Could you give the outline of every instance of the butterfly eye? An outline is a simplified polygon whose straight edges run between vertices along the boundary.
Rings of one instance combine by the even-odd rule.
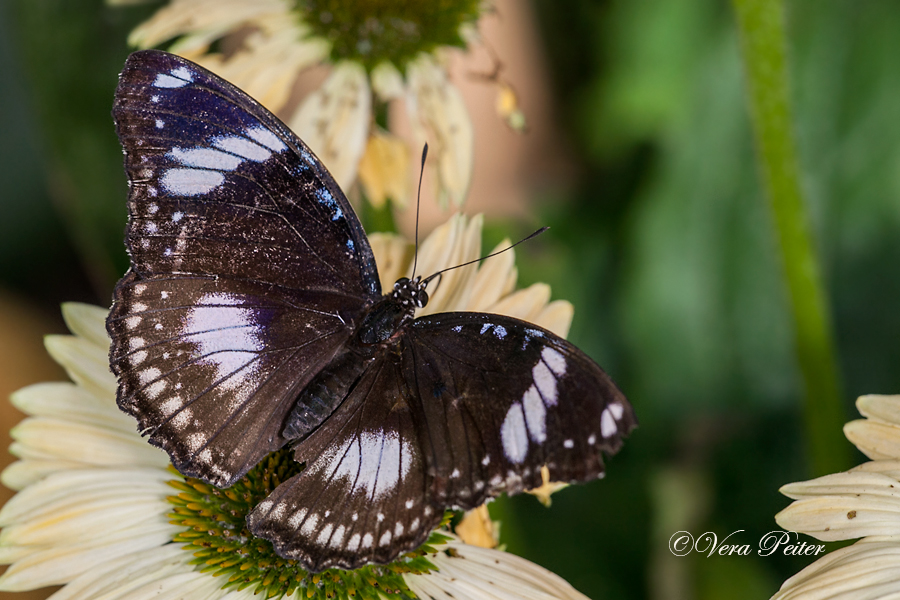
[[[420,289],[415,295],[414,299],[416,307],[421,308],[425,307],[427,305],[429,298],[427,292],[424,291],[424,289]]]

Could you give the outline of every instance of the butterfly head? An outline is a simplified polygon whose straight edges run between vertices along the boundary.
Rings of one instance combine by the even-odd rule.
[[[422,308],[426,306],[429,298],[425,289],[426,283],[422,282],[421,276],[417,276],[413,280],[405,277],[399,279],[394,285],[392,294],[392,298],[405,307]]]

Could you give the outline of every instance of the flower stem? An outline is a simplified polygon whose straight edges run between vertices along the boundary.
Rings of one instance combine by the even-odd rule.
[[[799,166],[793,135],[788,87],[784,0],[733,0],[741,41],[742,57],[748,89],[748,96],[761,171],[778,239],[794,324],[794,343],[805,389],[805,418],[809,463],[814,476],[846,469],[851,463],[850,447],[841,435],[845,414],[842,404],[838,369],[828,300],[823,286],[820,267],[810,230],[810,220],[801,191]]]

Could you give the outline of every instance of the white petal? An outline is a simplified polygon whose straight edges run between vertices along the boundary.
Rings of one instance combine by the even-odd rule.
[[[78,600],[97,599],[112,600],[124,597],[132,591],[145,585],[176,574],[190,572],[195,569],[187,563],[193,556],[186,552],[177,544],[168,544],[113,559],[86,571],[51,596],[52,600]]]
[[[551,290],[549,285],[542,283],[536,283],[524,289],[518,290],[503,298],[488,309],[489,312],[505,315],[531,322],[535,320],[547,304],[551,295]]]
[[[98,346],[87,340],[73,336],[52,335],[45,338],[45,345],[51,357],[64,367],[72,380],[99,398],[115,398],[117,383],[109,368],[109,359],[107,350]]]
[[[483,216],[478,214],[470,220],[461,215],[456,215],[432,232],[421,245],[419,255],[418,274],[429,275],[445,268],[462,264],[479,258],[480,254]],[[433,280],[428,290],[430,299],[426,307],[417,311],[417,316],[456,310],[466,310],[468,299],[471,293],[471,283],[477,272],[477,265],[472,265],[450,271],[441,276],[441,281]],[[407,275],[412,275],[410,270]]]
[[[471,285],[471,298],[467,310],[485,312],[502,297],[510,293],[515,287],[517,272],[515,265],[515,250],[510,250],[482,262]],[[510,247],[511,243],[509,239],[505,239],[492,250],[485,254],[491,254]]]
[[[865,454],[872,459],[895,459],[900,458],[900,426],[872,419],[862,419],[849,422],[844,427],[844,435]]]
[[[102,426],[134,434],[136,427],[134,419],[122,413],[111,399],[101,400],[73,384],[66,382],[53,382],[36,384],[19,390],[12,394],[10,399],[14,406],[23,412],[32,416],[53,417],[58,419]]]
[[[11,435],[17,443],[13,445],[17,456],[24,459],[65,459],[100,466],[132,465],[165,466],[169,460],[164,452],[148,444],[135,433],[125,433],[121,431],[102,427],[41,417],[32,417],[24,420],[12,429]]]
[[[72,461],[44,459],[27,459],[17,461],[6,467],[0,476],[0,481],[5,486],[13,490],[21,490],[51,474],[64,470],[86,468],[85,464]]]
[[[12,564],[0,579],[0,590],[9,591],[20,591],[65,583],[97,565],[126,554],[163,545],[171,540],[172,526],[162,522],[154,529],[150,530],[142,525],[130,530],[119,531],[115,537],[76,545],[55,546],[37,551]]]
[[[865,395],[858,398],[856,402],[856,406],[861,414],[872,419],[876,419],[890,423],[900,425],[900,395]]]
[[[563,300],[558,300],[549,303],[538,313],[533,322],[563,338],[567,337],[570,328],[574,313],[574,307],[570,302]]]
[[[438,572],[425,575],[409,575],[404,578],[410,587],[420,598],[445,598],[449,597],[474,599],[485,598],[583,599],[586,598],[564,580],[546,569],[512,554],[496,550],[467,545],[455,540],[447,543],[458,556],[449,556],[441,552],[428,558],[439,568]]]
[[[89,341],[108,353],[110,342],[105,325],[108,309],[88,304],[72,302],[62,304],[62,314],[67,326],[72,333]]]
[[[366,145],[371,106],[371,94],[364,68],[355,62],[345,61],[336,65],[328,78],[319,89],[309,94],[289,124],[324,164],[342,189],[347,190],[355,179],[358,165]]]
[[[106,498],[114,500],[120,498],[145,499],[149,497],[165,499],[171,492],[166,483],[172,476],[164,469],[134,467],[123,469],[88,469],[63,472],[52,475],[16,494],[0,511],[0,527],[32,519],[46,518],[84,502]]]
[[[460,93],[448,80],[445,72],[430,55],[424,55],[410,63],[407,72],[408,87],[407,106],[411,121],[420,146],[427,140],[438,165],[439,197],[444,204],[449,199],[457,206],[461,205],[467,193],[472,174],[474,133],[472,123]]]
[[[827,554],[784,582],[779,592],[771,600],[798,600],[876,598],[897,598],[900,592],[900,540],[893,538],[869,538]]]

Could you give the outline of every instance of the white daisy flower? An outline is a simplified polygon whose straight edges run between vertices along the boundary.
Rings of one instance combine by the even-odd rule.
[[[284,452],[273,454],[232,487],[223,491],[173,471],[164,452],[146,443],[135,430],[134,421],[119,411],[115,402],[116,381],[108,369],[109,340],[105,330],[106,309],[67,303],[62,311],[73,336],[50,336],[45,343],[52,357],[66,369],[73,382],[36,384],[14,393],[12,400],[28,417],[13,429],[11,450],[19,460],[2,473],[2,482],[18,492],[0,511],[0,564],[11,565],[0,578],[0,591],[21,591],[62,584],[53,600],[158,600],[181,598],[247,600],[255,597],[346,598],[353,590],[362,598],[375,598],[392,591],[410,590],[420,598],[585,598],[559,577],[519,557],[504,552],[471,546],[450,535],[434,534],[430,543],[390,568],[371,566],[355,571],[332,570],[313,576],[274,554],[268,541],[254,538],[245,530],[244,515],[297,466]],[[512,292],[516,281],[511,251],[483,264],[450,272],[435,296],[445,309],[502,308],[506,314],[536,316],[537,322],[564,334],[571,317],[571,305],[547,302],[543,287]],[[455,217],[423,242],[419,265],[426,270],[438,269],[479,254],[481,220]],[[373,236],[373,246],[382,275],[393,277],[407,267],[408,243],[394,236]]]
[[[477,39],[476,22],[488,5],[482,0],[452,0],[433,4],[385,0],[350,3],[332,0],[172,0],[132,32],[128,42],[144,49],[175,40],[169,49],[201,64],[248,92],[275,113],[284,110],[298,72],[325,61],[334,65],[331,73],[319,89],[308,95],[292,115],[284,115],[288,124],[323,161],[342,189],[349,189],[358,177],[369,200],[378,208],[389,198],[404,207],[413,188],[408,161],[428,139],[435,160],[439,200],[461,206],[471,179],[473,163],[473,125],[460,93],[448,78],[443,62],[448,48],[464,48]],[[385,121],[387,102],[399,100],[406,105],[413,129],[412,152],[396,149],[405,143],[372,123],[377,120]],[[498,112],[517,129],[525,128],[522,115],[509,101],[514,97],[511,86],[495,78],[500,88]],[[231,53],[213,51],[213,44],[237,33],[242,37]],[[122,5],[124,0],[108,0]]]
[[[863,538],[854,544],[826,555],[786,581],[774,598],[780,599],[883,598],[900,596],[900,571],[897,567],[900,556],[900,396],[870,396],[861,396],[856,402],[860,413],[867,418],[850,422],[843,427],[846,437],[873,460],[842,473],[828,475],[810,481],[788,484],[780,491],[795,501],[775,517],[782,529],[804,533],[825,541]]]

